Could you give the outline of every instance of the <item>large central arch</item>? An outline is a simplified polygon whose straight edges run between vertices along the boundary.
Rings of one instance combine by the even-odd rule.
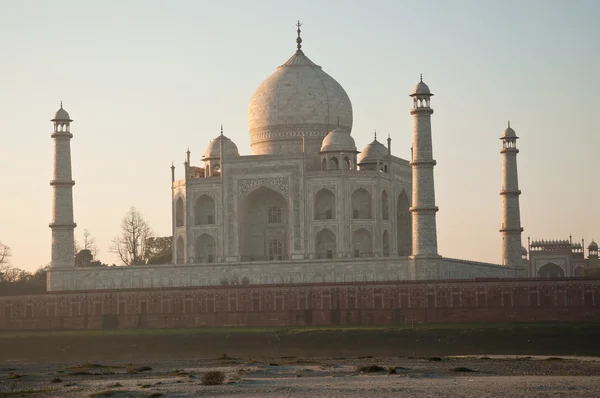
[[[286,199],[279,192],[263,186],[247,194],[241,199],[238,211],[239,217],[239,227],[238,232],[241,261],[252,261],[279,260],[287,258],[288,248],[287,239],[289,235],[288,228],[288,219],[289,213]]]
[[[563,277],[565,276],[564,271],[560,266],[554,263],[550,262],[540,268],[537,273],[537,276],[543,278],[558,278]]]

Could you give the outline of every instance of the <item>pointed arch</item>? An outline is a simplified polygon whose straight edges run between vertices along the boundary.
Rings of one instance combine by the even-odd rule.
[[[352,215],[352,219],[372,219],[372,214],[371,195],[366,189],[362,188],[358,188],[353,192],[351,197]]]
[[[317,233],[315,237],[315,254],[316,258],[321,259],[331,259],[335,258],[336,250],[336,236],[330,229],[324,228]]]
[[[339,162],[336,156],[330,158],[329,166],[331,170],[339,170]]]
[[[184,205],[182,197],[178,197],[176,201],[176,205],[175,216],[176,219],[175,222],[176,227],[183,227],[185,218],[184,211]]]
[[[382,200],[382,219],[385,220],[389,220],[389,204],[388,195],[386,190],[383,190],[382,195],[381,202]]]
[[[397,230],[397,240],[398,256],[408,256],[411,254],[412,238],[412,229],[411,218],[409,208],[409,201],[406,194],[403,190],[398,197],[397,202],[396,224]]]
[[[214,238],[205,233],[196,238],[194,247],[195,263],[211,263],[215,261],[216,244]]]
[[[370,232],[364,228],[360,228],[353,233],[352,240],[352,248],[354,257],[372,257],[373,253],[372,246],[372,236]]]
[[[287,248],[286,240],[289,235],[289,214],[287,201],[282,194],[269,187],[262,186],[246,194],[241,200],[238,213],[239,214],[238,231],[240,254],[242,261],[250,261],[267,260],[271,257],[269,249],[272,239],[279,241],[281,250],[277,249],[273,252],[275,259],[286,258]]]
[[[315,194],[314,201],[314,220],[329,219],[335,219],[336,217],[335,211],[336,203],[335,197],[334,193],[330,190],[326,188],[322,188]]]
[[[386,230],[385,229],[382,235],[382,248],[383,256],[385,257],[389,257],[390,253],[390,247],[388,231]]]
[[[326,171],[327,169],[327,161],[325,157],[323,157],[321,165],[321,171]]]
[[[215,218],[216,212],[214,199],[208,195],[204,194],[196,199],[194,206],[194,215],[195,225],[209,225],[215,223]]]
[[[346,170],[352,170],[352,163],[349,157],[345,156],[343,159],[344,162],[343,163],[344,167],[342,167]]]
[[[176,262],[177,264],[181,264],[185,262],[185,246],[183,238],[180,235],[177,239],[176,244]]]
[[[552,262],[549,262],[542,266],[537,272],[537,276],[543,278],[560,278],[565,276],[565,273],[562,267]]]

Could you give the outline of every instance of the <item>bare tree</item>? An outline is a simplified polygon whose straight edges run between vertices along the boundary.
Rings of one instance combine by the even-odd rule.
[[[121,222],[121,234],[112,239],[109,251],[118,255],[125,265],[140,265],[146,263],[146,251],[147,239],[154,236],[152,230],[148,223],[144,220],[140,212],[135,207],[131,207],[126,215]]]
[[[87,229],[84,229],[83,236],[83,250],[89,250],[94,258],[96,258],[98,253],[98,251],[97,247],[95,243],[96,241],[95,239]]]
[[[11,248],[0,241],[0,265],[7,264],[8,264],[10,258],[12,254],[11,252]]]

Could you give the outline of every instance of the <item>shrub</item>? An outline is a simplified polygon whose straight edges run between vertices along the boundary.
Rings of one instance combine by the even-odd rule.
[[[356,369],[357,372],[362,372],[371,373],[384,371],[384,368],[377,365],[369,365],[367,366],[357,366]]]
[[[134,374],[152,370],[152,368],[148,366],[139,366],[139,367],[133,364],[129,364],[131,365],[127,365],[126,370],[127,373]]]
[[[203,385],[220,385],[224,382],[225,378],[225,374],[223,372],[219,371],[208,371],[202,376],[201,381]]]
[[[475,372],[475,371],[469,368],[465,367],[458,367],[451,369],[456,372]]]
[[[396,374],[396,367],[389,367],[388,369],[388,373],[389,375],[394,374]]]

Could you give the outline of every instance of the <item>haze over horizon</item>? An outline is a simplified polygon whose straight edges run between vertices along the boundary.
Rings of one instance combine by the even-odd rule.
[[[71,117],[74,212],[79,241],[85,228],[96,238],[100,261],[119,264],[107,248],[129,206],[137,207],[159,237],[171,235],[170,165],[175,162],[177,179],[181,178],[185,153],[189,146],[193,164],[198,164],[210,140],[219,134],[221,124],[244,156],[251,153],[246,117],[249,99],[260,83],[295,52],[296,20],[302,21],[302,48],[307,56],[342,85],[352,101],[354,117],[353,135],[359,150],[372,141],[375,128],[380,138],[392,135],[392,154],[409,160],[412,135],[411,100],[408,96],[421,74],[433,93],[433,133],[439,252],[446,257],[500,263],[501,134],[509,119],[518,136],[520,201],[524,246],[528,236],[538,239],[585,239],[586,248],[592,238],[600,239],[594,220],[600,219],[597,154],[600,142],[594,111],[600,107],[599,53],[598,49],[600,2],[491,1],[423,2],[380,1],[365,3],[329,2],[325,13],[321,2],[239,1],[206,2],[108,1],[93,4],[61,0],[52,2],[2,2],[0,119],[5,138],[0,148],[1,187],[0,241],[13,249],[12,265],[30,271],[50,262],[52,146],[50,120],[62,101]]]

